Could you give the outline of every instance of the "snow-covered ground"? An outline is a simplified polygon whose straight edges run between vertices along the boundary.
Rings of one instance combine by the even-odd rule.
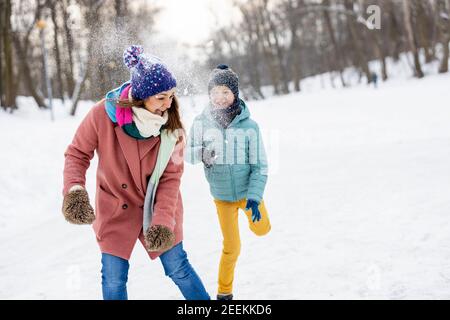
[[[420,81],[401,75],[376,89],[363,85],[337,90],[320,88],[320,76],[304,82],[305,92],[249,103],[250,111],[263,130],[271,168],[265,197],[272,224],[271,234],[258,238],[249,231],[243,213],[240,218],[242,249],[235,276],[235,295],[237,299],[450,299],[450,89],[450,75],[428,75]],[[83,102],[76,118],[67,117],[67,109],[58,104],[55,108],[56,122],[50,122],[50,113],[37,111],[31,98],[20,98],[20,110],[12,115],[0,111],[0,178],[0,299],[101,299],[100,255],[91,226],[70,226],[61,215],[63,154],[81,120],[93,103]],[[185,211],[185,246],[191,261],[212,297],[216,292],[217,271],[221,248],[221,235],[213,203],[201,166],[186,165],[182,183]],[[181,295],[169,278],[165,277],[159,260],[151,261],[138,241],[131,259],[128,289],[129,299],[182,299]],[[187,127],[202,107],[198,98],[194,109],[189,99],[182,99],[183,115]],[[96,160],[88,171],[88,191],[94,201]]]

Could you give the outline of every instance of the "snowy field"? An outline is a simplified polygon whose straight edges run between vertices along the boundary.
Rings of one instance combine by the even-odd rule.
[[[270,172],[265,198],[272,224],[272,232],[261,239],[250,233],[243,213],[240,218],[242,249],[236,270],[234,295],[239,299],[450,299],[450,75],[430,75],[420,81],[400,74],[377,89],[363,85],[345,89],[320,88],[321,77],[309,79],[303,83],[306,92],[249,103],[250,112],[263,130],[270,163]],[[83,102],[76,118],[67,117],[67,109],[60,104],[55,107],[56,122],[50,122],[50,112],[39,112],[30,98],[19,98],[21,109],[12,115],[0,111],[0,178],[0,299],[101,299],[100,255],[91,226],[75,226],[67,223],[61,214],[63,154],[81,120],[93,103]],[[221,250],[221,236],[213,202],[201,166],[186,165],[182,185],[185,213],[185,249],[211,296],[215,296],[218,264]],[[131,258],[128,288],[129,299],[182,299],[181,293],[165,275],[159,260],[151,261],[138,241]],[[198,98],[193,109],[190,99],[181,100],[186,127],[203,106]],[[95,157],[88,172],[88,190],[93,204],[94,199],[96,162]]]

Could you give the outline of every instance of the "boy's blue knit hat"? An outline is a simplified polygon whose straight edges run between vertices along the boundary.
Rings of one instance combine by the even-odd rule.
[[[130,70],[131,76],[132,98],[138,100],[144,100],[149,97],[164,91],[166,91],[176,87],[176,80],[160,59],[155,56],[146,57],[143,53],[143,47],[138,45],[132,45],[125,50],[123,56],[124,63]]]
[[[236,99],[238,98],[239,94],[239,87],[238,89],[239,82],[238,75],[230,68],[224,64],[220,64],[211,72],[209,81],[208,86],[208,92],[210,92],[213,87],[222,85],[228,87],[233,93]]]

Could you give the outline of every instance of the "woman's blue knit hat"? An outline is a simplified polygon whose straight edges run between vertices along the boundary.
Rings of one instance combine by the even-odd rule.
[[[237,99],[239,95],[239,91],[238,84],[239,83],[237,74],[230,68],[224,64],[220,64],[211,72],[209,81],[208,86],[208,92],[210,92],[213,87],[218,86],[222,86],[220,85],[227,86],[231,90],[236,98]]]
[[[124,63],[130,70],[131,76],[132,98],[138,100],[144,100],[149,97],[176,87],[176,80],[160,59],[155,56],[146,57],[143,53],[143,47],[138,45],[132,45],[124,51],[123,57]]]

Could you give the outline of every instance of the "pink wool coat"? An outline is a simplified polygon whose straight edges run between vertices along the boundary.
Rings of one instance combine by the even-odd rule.
[[[111,254],[129,260],[137,238],[144,246],[143,225],[143,208],[148,179],[153,171],[155,165],[160,144],[160,137],[154,137],[144,140],[137,140],[127,135],[122,128],[114,124],[107,115],[103,101],[99,101],[88,113],[77,130],[72,142],[68,147],[65,153],[64,180],[63,196],[67,194],[68,190],[75,185],[85,186],[86,172],[96,150],[98,157],[98,165],[96,177],[95,213],[96,217],[93,227],[101,252]],[[161,178],[156,192],[152,225],[163,225],[168,227],[175,233],[175,245],[183,240],[183,207],[179,186],[184,167],[183,154],[183,143],[178,143],[174,152]],[[158,257],[162,252],[147,252],[152,260]]]

